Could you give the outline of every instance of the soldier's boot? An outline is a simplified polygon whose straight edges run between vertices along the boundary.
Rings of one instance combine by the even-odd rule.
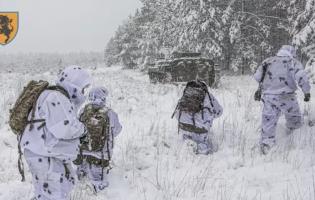
[[[102,176],[102,180],[94,181],[92,181],[93,189],[94,187],[94,192],[97,193],[103,190],[109,186],[109,183],[107,178],[107,174],[103,174]]]
[[[97,184],[93,184],[94,192],[97,193],[98,193],[103,190],[109,186],[109,182],[107,180],[103,180],[103,182],[96,185]]]
[[[203,143],[199,143],[198,145],[197,143],[197,149],[196,147],[195,152],[198,156],[198,154],[208,155],[213,153],[212,146],[211,146],[208,144]]]

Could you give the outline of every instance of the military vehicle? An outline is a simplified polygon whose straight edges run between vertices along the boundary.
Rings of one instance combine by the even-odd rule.
[[[200,53],[180,53],[176,52],[171,55],[170,59],[158,60],[153,66],[149,67],[148,73],[151,83],[168,83],[181,82],[185,82],[193,80],[198,79],[205,81],[209,86],[214,86],[216,80],[215,77],[215,72],[216,74],[214,62],[210,59],[202,57]]]

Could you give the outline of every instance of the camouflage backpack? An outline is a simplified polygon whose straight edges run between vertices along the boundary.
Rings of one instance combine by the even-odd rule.
[[[207,94],[208,95],[210,99],[210,103],[212,106],[212,100],[209,94],[207,86],[204,82],[198,80],[194,80],[187,83],[182,96],[178,103],[176,108],[172,116],[172,118],[173,118],[177,110],[179,111],[179,120],[183,111],[192,114],[193,125],[180,122],[178,124],[178,134],[180,129],[190,132],[193,132],[198,134],[202,134],[207,132],[208,131],[204,128],[200,128],[195,125],[195,114],[205,109],[204,104],[204,100]]]
[[[81,150],[85,150],[97,152],[102,151],[106,142],[108,142],[108,138],[110,133],[110,123],[109,118],[107,113],[110,110],[99,107],[96,107],[90,104],[84,108],[84,111],[81,116],[80,119],[86,127],[88,132],[87,139],[87,143],[82,144],[81,149]]]
[[[203,109],[203,103],[207,93],[207,87],[203,82],[199,81],[192,81],[188,82],[185,88],[182,96],[180,100],[179,101],[177,109],[181,111],[183,111],[194,114],[195,113],[197,113]]]
[[[33,107],[35,107],[36,102],[40,94],[48,87],[49,83],[45,81],[30,81],[27,85],[23,90],[21,94],[18,98],[14,106],[10,111],[10,113],[9,124],[12,130],[16,135],[20,135],[23,133],[26,126],[31,123],[33,123],[36,121],[29,121],[28,118],[29,114],[32,110]],[[33,109],[32,116],[33,117],[35,113],[35,109]],[[38,121],[37,119],[36,122]]]

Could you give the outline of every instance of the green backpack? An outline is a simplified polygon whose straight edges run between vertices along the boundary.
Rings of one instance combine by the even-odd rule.
[[[28,124],[31,124],[31,127],[35,122],[44,121],[42,120],[34,120],[35,110],[35,105],[40,94],[48,87],[49,83],[45,81],[35,81],[31,80],[23,90],[22,92],[15,103],[13,107],[10,111],[9,124],[14,134],[19,135],[21,135]],[[33,119],[29,121],[28,118],[30,112],[32,112],[32,117]]]
[[[108,142],[110,131],[110,123],[109,119],[108,114],[109,109],[107,109],[96,107],[90,104],[84,108],[84,111],[81,116],[80,119],[86,127],[88,132],[87,139],[87,143],[83,144],[81,147],[82,150],[86,150],[95,152],[99,152],[103,150],[105,143]]]

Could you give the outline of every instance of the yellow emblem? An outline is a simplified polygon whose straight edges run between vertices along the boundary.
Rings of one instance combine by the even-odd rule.
[[[19,19],[18,12],[0,12],[0,43],[1,45],[5,45],[9,43],[14,39],[17,34],[18,30],[18,21]]]

